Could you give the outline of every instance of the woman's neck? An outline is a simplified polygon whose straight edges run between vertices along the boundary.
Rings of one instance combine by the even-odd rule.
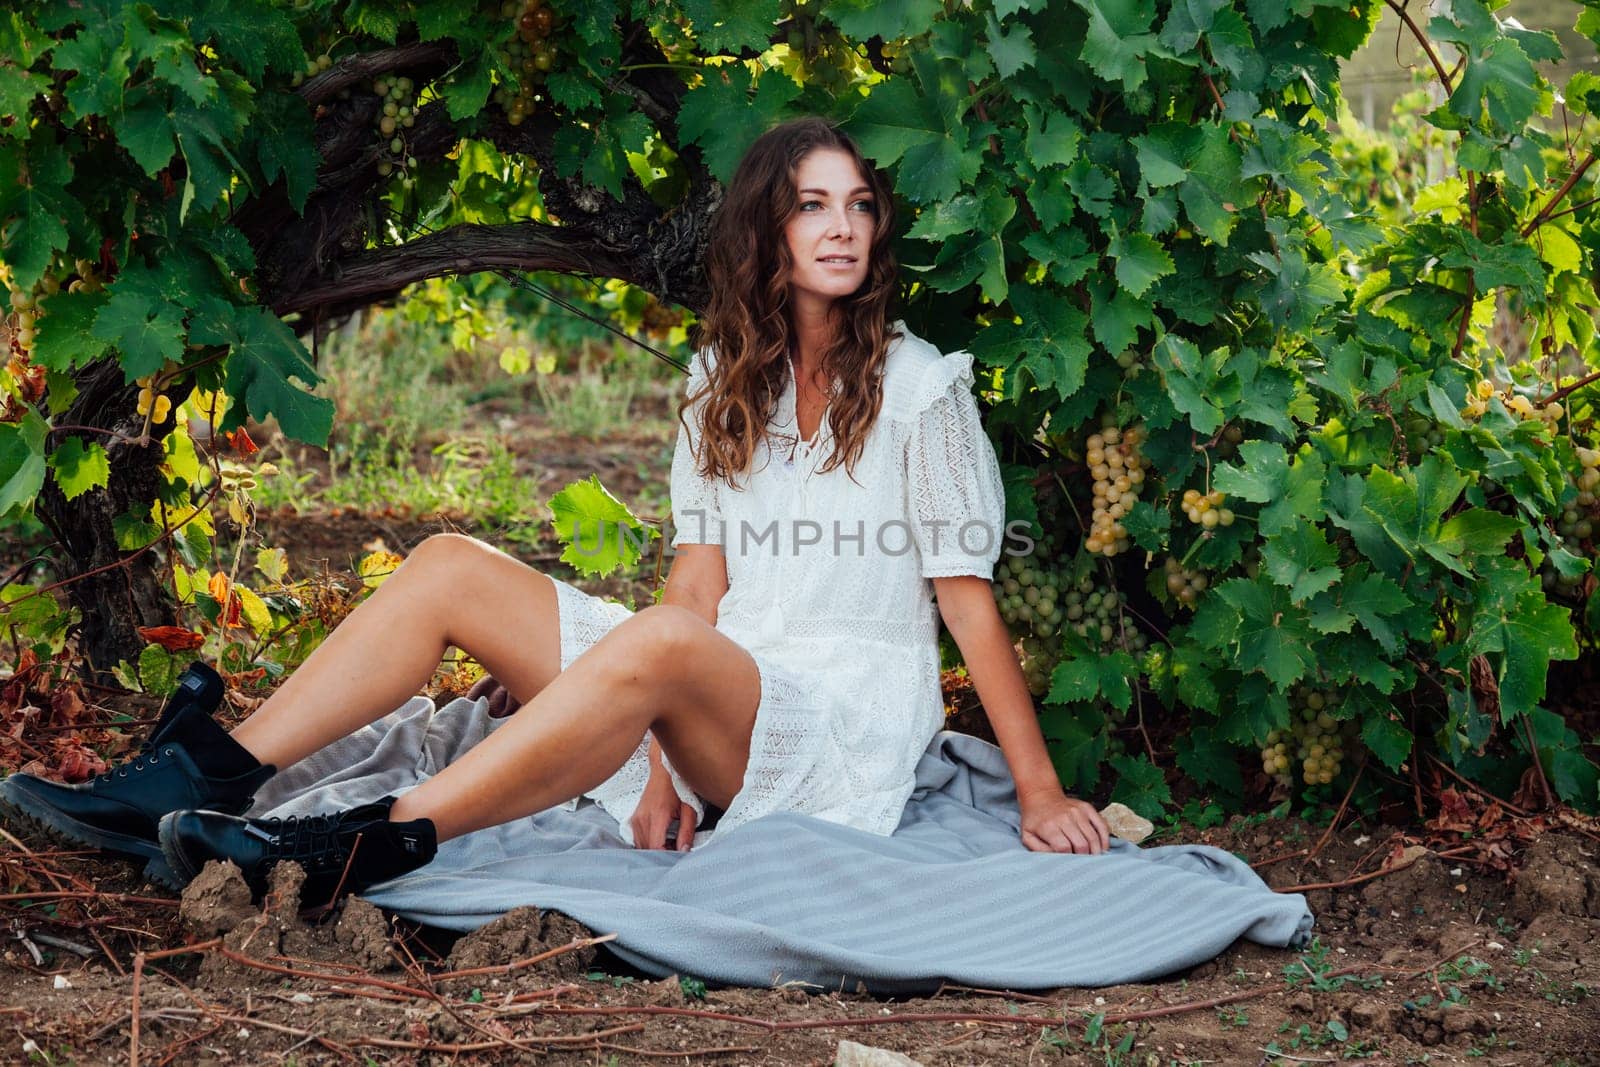
[[[822,354],[834,336],[837,325],[830,314],[831,305],[818,307],[802,304],[795,306],[792,321],[794,330],[793,351],[801,380],[809,380],[817,374],[821,367]]]

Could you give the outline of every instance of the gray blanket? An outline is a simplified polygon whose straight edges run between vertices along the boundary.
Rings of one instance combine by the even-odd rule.
[[[629,848],[618,835],[616,821],[587,799],[574,810],[555,808],[445,843],[430,866],[365,893],[373,902],[413,919],[455,930],[471,930],[522,904],[565,913],[599,933],[616,933],[610,949],[651,975],[686,974],[717,982],[763,987],[793,982],[885,993],[931,992],[943,980],[968,985],[1022,989],[1107,985],[1152,978],[1211,959],[1240,936],[1271,946],[1299,947],[1307,941],[1313,920],[1303,896],[1274,894],[1247,865],[1225,850],[1197,845],[1139,848],[1119,840],[1102,856],[1036,853],[1021,845],[1013,781],[998,747],[966,734],[940,732],[917,766],[917,786],[896,832],[886,837],[799,815],[777,814],[743,825],[715,843],[683,854]],[[380,721],[279,774],[260,793],[250,815],[283,815],[339,808],[402,792],[435,773],[497,727],[483,701],[454,700],[440,708],[419,696]]]

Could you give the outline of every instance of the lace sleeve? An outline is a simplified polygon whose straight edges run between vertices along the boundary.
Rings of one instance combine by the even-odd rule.
[[[997,457],[983,427],[972,389],[971,357],[963,353],[946,357],[929,372],[942,377],[943,387],[919,414],[908,437],[906,461],[908,516],[919,551],[921,576],[928,578],[973,574],[990,580],[1004,543],[1005,494]]]
[[[680,423],[671,469],[670,492],[673,532],[670,544],[675,548],[683,544],[723,544],[723,519],[720,506],[718,483],[699,474],[695,459],[700,433],[697,421],[699,405],[684,410],[684,424]],[[703,352],[697,351],[691,361],[686,391],[691,392],[700,389],[706,373]]]

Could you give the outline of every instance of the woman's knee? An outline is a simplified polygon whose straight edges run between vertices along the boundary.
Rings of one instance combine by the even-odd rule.
[[[490,544],[472,536],[451,532],[432,534],[414,547],[396,574],[400,574],[408,568],[414,573],[425,573],[431,576],[469,575],[481,570],[485,561],[492,558],[510,558]]]
[[[619,631],[625,627],[631,660],[645,669],[642,673],[659,681],[665,680],[692,660],[693,649],[704,639],[705,620],[690,609],[676,605],[656,604],[641,609],[617,627]]]

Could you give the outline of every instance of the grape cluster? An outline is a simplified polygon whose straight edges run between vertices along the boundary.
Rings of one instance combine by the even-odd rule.
[[[156,391],[154,374],[137,379],[137,383],[140,387],[137,403],[137,413],[141,416],[148,416],[152,425],[160,425],[166,421],[171,411],[171,401],[169,397]]]
[[[1224,506],[1227,501],[1226,495],[1217,489],[1204,494],[1192,488],[1185,491],[1182,500],[1184,511],[1191,522],[1208,530],[1219,526],[1231,526],[1235,520],[1235,515],[1231,510]]]
[[[1166,591],[1183,605],[1192,608],[1203,591],[1208,587],[1209,579],[1203,572],[1189,569],[1176,557],[1169,556],[1164,563]]]
[[[25,356],[31,356],[35,340],[35,329],[38,311],[36,300],[33,294],[14,288],[10,293],[10,303],[13,310],[11,328],[12,341]]]
[[[1406,447],[1409,454],[1422,455],[1442,445],[1444,440],[1443,432],[1439,425],[1416,413],[1412,413],[1405,421],[1403,428]]]
[[[1125,378],[1129,379],[1136,378],[1148,368],[1141,353],[1132,348],[1127,348],[1116,355],[1115,362],[1123,370]]]
[[[501,17],[516,20],[517,32],[501,54],[502,61],[519,74],[516,88],[502,83],[495,91],[494,100],[506,111],[508,123],[519,126],[533,109],[536,89],[555,65],[556,51],[550,39],[555,27],[554,12],[540,0],[505,0],[500,9]]]
[[[1112,557],[1132,546],[1126,530],[1121,520],[1133,506],[1146,479],[1145,462],[1139,448],[1144,433],[1138,425],[1123,429],[1108,424],[1098,433],[1089,436],[1086,443],[1086,460],[1094,480],[1094,501],[1091,526],[1083,547],[1090,553]]]
[[[1592,507],[1597,501],[1597,490],[1600,490],[1600,451],[1579,445],[1576,450],[1581,469],[1574,482],[1578,490],[1577,503],[1582,507]],[[1570,520],[1574,525],[1580,520]]]
[[[1066,579],[1054,569],[1055,548],[1047,538],[1035,542],[1034,551],[1026,556],[1014,555],[1006,557],[1001,563],[992,589],[1003,619],[1012,627],[1025,626],[1034,637],[1047,638],[1055,635],[1066,618],[1059,596]]]
[[[291,87],[298,87],[308,78],[313,77],[329,69],[333,63],[332,57],[324,52],[308,62],[305,72],[297,71],[291,79]]]
[[[1244,431],[1238,424],[1228,424],[1216,444],[1216,455],[1222,460],[1232,459],[1238,454],[1238,446],[1244,441]]]
[[[1543,421],[1554,432],[1565,411],[1561,404],[1553,402],[1540,405],[1534,403],[1527,395],[1514,392],[1508,387],[1502,399],[1507,410],[1525,420],[1536,419]],[[1472,418],[1478,418],[1487,413],[1489,400],[1500,392],[1490,380],[1480,380],[1461,411],[1463,415]]]
[[[1346,742],[1352,737],[1353,721],[1342,723],[1332,715],[1340,701],[1338,694],[1302,684],[1291,693],[1291,725],[1286,729],[1276,729],[1270,732],[1261,751],[1263,771],[1284,785],[1292,784],[1292,761],[1299,760],[1303,783],[1310,785],[1325,785],[1331,783],[1341,768]]]
[[[376,168],[380,176],[388,178],[397,168],[407,171],[413,170],[417,163],[415,157],[407,154],[405,137],[401,130],[415,125],[417,108],[414,81],[406,76],[381,76],[373,82],[373,90],[383,101],[377,124],[380,135],[386,140],[389,157],[379,161]],[[408,172],[401,183],[407,188],[414,186],[414,179]]]

